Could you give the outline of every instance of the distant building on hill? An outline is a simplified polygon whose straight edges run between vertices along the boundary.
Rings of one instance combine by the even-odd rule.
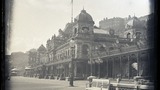
[[[19,72],[22,76],[25,70],[25,66],[29,65],[28,64],[28,54],[27,53],[19,52],[14,52],[12,53],[11,54],[10,58],[11,66],[10,64],[12,70],[14,67],[18,68],[20,72]]]

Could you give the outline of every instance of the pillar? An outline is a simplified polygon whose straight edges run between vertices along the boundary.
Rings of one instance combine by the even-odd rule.
[[[121,56],[119,56],[120,64],[120,74],[121,74],[120,78],[122,78],[122,65]]]
[[[64,76],[65,78],[66,76],[66,68],[67,68],[65,64],[64,65],[64,74],[63,72]]]
[[[86,68],[85,73],[86,77],[88,75],[87,71],[88,73],[88,64],[86,62]]]
[[[91,62],[90,66],[91,64],[91,77],[93,74],[93,62],[91,58],[90,62]]]
[[[113,64],[112,69],[113,73],[112,71],[112,77],[115,78],[114,71],[115,70],[114,67],[114,59],[112,59]]]
[[[150,58],[150,53],[148,53],[148,62],[149,72],[149,76],[151,76],[151,66],[150,63],[151,65]]]
[[[93,75],[97,74],[94,72],[96,72],[95,67],[95,63],[94,61],[93,68],[94,74]]]
[[[130,79],[130,65],[129,54],[128,57],[128,79]]]
[[[139,53],[137,51],[137,76],[139,76],[139,63],[140,65],[139,60]]]
[[[98,72],[98,77],[100,78],[101,73],[100,70],[101,71],[100,67],[101,69],[100,65],[100,61],[98,64],[98,70],[99,74]]]
[[[107,60],[107,79],[109,76],[109,60]]]

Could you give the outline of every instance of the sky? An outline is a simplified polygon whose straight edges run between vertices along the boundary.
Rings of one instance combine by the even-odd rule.
[[[55,34],[58,35],[58,30],[61,29],[63,30],[68,22],[71,22],[71,0],[14,0],[14,5],[12,19],[11,28],[12,26],[11,33],[11,42],[10,47],[8,53],[17,52],[21,51],[25,52],[33,48],[37,49],[42,43],[45,47],[46,45],[46,41],[50,38]],[[96,26],[99,26],[99,21],[102,20],[107,17],[107,18],[120,17],[128,17],[128,14],[129,15],[133,16],[134,14],[138,17],[142,16],[147,15],[150,13],[150,6],[149,8],[150,2],[147,0],[73,0],[73,18],[75,18],[80,12],[83,8],[91,15],[94,21]]]

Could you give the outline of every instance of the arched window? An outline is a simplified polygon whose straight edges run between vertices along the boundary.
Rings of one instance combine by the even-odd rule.
[[[74,29],[74,34],[77,34],[77,28]]]
[[[88,45],[83,45],[82,48],[82,55],[84,56],[88,56],[89,50],[89,49]]]
[[[129,33],[127,33],[127,39],[130,39],[131,38],[131,34]]]
[[[140,39],[141,35],[141,33],[140,32],[136,32],[136,39]]]

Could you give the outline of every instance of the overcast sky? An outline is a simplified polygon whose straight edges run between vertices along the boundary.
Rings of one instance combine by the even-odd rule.
[[[25,52],[33,48],[38,48],[41,44],[45,44],[43,45],[46,46],[46,41],[50,38],[51,38],[53,34],[58,34],[58,29],[64,29],[64,28],[66,24],[67,23],[71,21],[71,0],[14,0],[13,18],[12,21],[12,34],[11,41],[10,52],[15,52],[20,51]],[[95,26],[99,26],[99,21],[106,17],[110,18],[115,17],[128,17],[128,14],[129,15],[133,16],[134,14],[138,17],[142,16],[147,15],[150,13],[149,7],[149,3],[151,3],[147,0],[73,0],[73,17],[75,18],[80,12],[83,8],[90,14],[95,22]]]

